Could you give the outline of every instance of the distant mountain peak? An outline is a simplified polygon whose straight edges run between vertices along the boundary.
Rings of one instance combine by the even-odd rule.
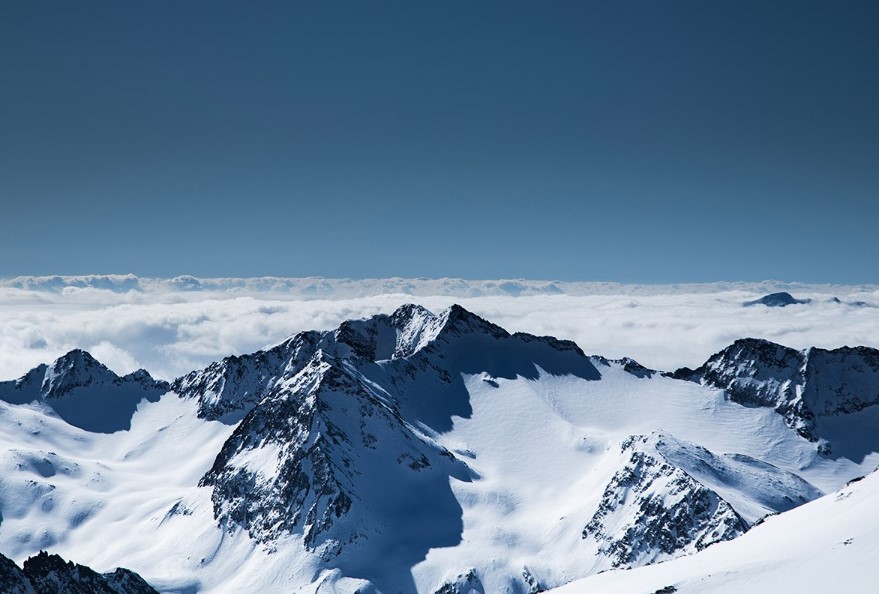
[[[92,385],[103,385],[110,384],[119,379],[117,375],[86,351],[81,349],[73,349],[53,362],[46,371],[41,389],[45,398],[59,398],[75,389]]]
[[[106,433],[130,428],[130,419],[142,399],[154,401],[171,388],[167,382],[153,379],[146,370],[141,369],[121,377],[104,365],[83,349],[73,349],[50,364],[41,364],[16,380],[0,382],[0,399],[13,404],[40,402],[44,403],[68,423],[86,430]]]
[[[769,294],[755,300],[748,301],[743,304],[746,307],[758,305],[763,305],[769,307],[784,307],[796,304],[807,304],[811,302],[811,299],[797,299],[787,292],[779,292],[775,293]]]

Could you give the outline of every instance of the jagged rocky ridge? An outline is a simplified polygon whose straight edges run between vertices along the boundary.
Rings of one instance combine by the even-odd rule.
[[[460,574],[453,580],[447,582],[434,592],[434,594],[485,594],[485,590],[475,571],[476,570],[470,569],[466,573]]]
[[[65,562],[61,557],[41,551],[38,555],[28,558],[20,569],[12,560],[0,554],[0,590],[5,594],[157,594],[159,593],[137,574],[124,568],[118,568],[113,572],[100,574],[87,567],[69,561]]]
[[[202,370],[194,371],[174,381],[171,387],[181,397],[197,398],[199,403],[199,416],[206,419],[232,423],[238,422],[251,409],[281,380],[288,379],[300,372],[316,351],[321,334],[317,332],[302,332],[273,348],[251,354],[227,357]]]
[[[367,538],[380,538],[390,546],[401,534],[399,525],[391,532],[392,515],[417,503],[426,518],[455,503],[447,486],[449,475],[466,481],[466,468],[403,420],[390,397],[351,366],[340,365],[332,356],[322,352],[297,376],[284,382],[247,415],[224,446],[202,484],[213,487],[215,509],[222,522],[243,526],[253,538],[269,544],[285,533],[302,532],[305,544],[328,559],[339,554],[342,545]],[[363,507],[357,515],[375,520],[375,524],[347,524],[343,518],[352,507]],[[378,476],[383,477],[380,489],[373,484]]]
[[[783,416],[787,424],[809,440],[816,441],[821,437],[817,422],[823,417],[856,412],[879,403],[879,351],[866,347],[843,347],[832,350],[811,348],[800,351],[764,340],[747,338],[735,341],[732,345],[710,357],[706,363],[694,370],[683,368],[671,374],[674,378],[698,382],[725,390],[731,400],[747,406],[771,407]]]
[[[623,462],[604,490],[597,510],[585,527],[582,537],[597,542],[600,553],[610,558],[615,568],[641,565],[700,550],[712,544],[737,537],[765,516],[788,510],[820,496],[821,492],[798,476],[747,456],[732,454],[719,456],[698,445],[684,442],[666,434],[655,432],[645,436],[632,436],[622,443]]]

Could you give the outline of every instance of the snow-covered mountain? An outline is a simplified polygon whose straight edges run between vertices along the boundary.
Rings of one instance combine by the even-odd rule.
[[[768,515],[786,511],[820,496],[821,492],[799,476],[745,455],[729,454],[718,456],[695,444],[680,441],[668,435],[654,433],[647,436],[633,436],[624,441],[620,449],[628,457],[606,487],[597,510],[583,531],[583,537],[597,541],[601,554],[611,558],[613,567],[630,567],[663,560],[688,552],[700,551],[710,545],[740,536],[756,522]]]
[[[697,554],[628,571],[612,571],[592,576],[552,590],[552,594],[616,594],[620,593],[733,594],[744,592],[767,594],[782,592],[818,593],[831,592],[874,592],[879,578],[879,566],[875,562],[879,537],[879,508],[875,505],[879,492],[879,472],[873,472],[862,479],[853,481],[835,492],[780,515],[771,517],[739,538],[713,546]]]
[[[0,551],[19,561],[45,548],[97,568],[131,567],[161,592],[373,592],[392,593],[538,592],[610,569],[641,566],[714,549],[710,545],[740,537],[769,515],[782,514],[838,489],[879,465],[879,352],[865,348],[797,351],[763,341],[739,340],[697,369],[660,374],[631,360],[587,356],[574,342],[509,332],[455,305],[437,315],[409,304],[389,314],[345,322],[331,332],[301,332],[269,350],[227,358],[164,385],[141,372],[120,378],[80,350],[0,388],[0,437],[6,450],[0,459]]]
[[[845,347],[832,350],[813,348],[799,351],[763,340],[742,339],[715,355],[695,371],[682,369],[675,372],[674,377],[696,381],[725,390],[731,399],[746,406],[772,407],[785,418],[788,425],[810,440],[822,439],[822,420],[843,414],[853,413],[879,404],[879,350],[863,347]]]
[[[162,394],[168,391],[169,385],[165,382],[153,379],[148,372],[142,369],[121,377],[96,360],[87,352],[78,349],[69,352],[49,365],[39,365],[17,380],[0,382],[0,400],[13,404],[40,403],[70,424],[87,430],[107,433],[130,428],[130,420],[141,400],[157,401]]]

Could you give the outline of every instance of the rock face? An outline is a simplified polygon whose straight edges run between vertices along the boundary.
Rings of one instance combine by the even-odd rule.
[[[136,573],[118,567],[114,572],[101,575],[85,566],[63,561],[61,557],[43,552],[26,560],[23,570],[17,567],[14,562],[0,554],[0,587],[5,594],[159,594]]]
[[[302,532],[306,544],[328,558],[339,554],[342,545],[388,531],[402,519],[389,516],[396,500],[401,512],[421,501],[420,509],[409,509],[409,513],[426,517],[433,513],[456,512],[447,483],[451,474],[466,478],[466,468],[450,454],[414,431],[401,417],[388,396],[353,369],[321,351],[315,359],[298,375],[280,385],[248,414],[225,445],[201,484],[213,487],[215,510],[222,523],[242,526],[258,541],[270,543],[287,532]],[[347,523],[345,517],[353,509],[360,521]]]
[[[79,349],[68,352],[50,365],[39,365],[17,380],[0,382],[0,400],[15,404],[41,402],[50,408],[68,423],[89,431],[107,433],[129,429],[131,418],[141,400],[155,401],[170,388],[169,383],[152,379],[149,373],[142,369],[121,377],[93,358],[88,352]]]
[[[175,393],[185,398],[197,398],[199,402],[199,417],[231,423],[237,422],[258,403],[277,382],[293,376],[301,370],[315,353],[321,334],[317,332],[303,332],[270,349],[246,355],[226,357],[202,370],[192,372],[174,381],[171,387]]]
[[[806,438],[814,441],[819,438],[816,422],[823,417],[856,412],[879,403],[879,350],[866,347],[844,347],[832,350],[813,348],[799,351],[760,339],[741,339],[713,356],[697,370],[683,368],[672,374],[675,378],[698,382],[725,390],[732,400],[746,406],[769,406],[785,418],[786,423]]]
[[[613,477],[603,492],[598,509],[584,529],[582,538],[594,540],[598,544],[600,553],[610,558],[612,567],[631,567],[667,558],[678,552],[690,552],[700,550],[713,543],[734,538],[745,532],[748,526],[729,504],[711,490],[705,487],[680,468],[668,463],[660,454],[645,447],[645,438],[634,437],[622,444],[623,452],[628,454],[625,464]]]
[[[643,436],[633,436],[622,443],[623,463],[604,489],[598,509],[584,529],[582,537],[597,543],[600,553],[608,557],[613,568],[638,566],[701,550],[712,544],[737,537],[766,515],[784,511],[821,496],[820,491],[799,477],[748,457],[736,454],[719,456],[695,444],[681,441],[661,432]]]
[[[459,575],[453,580],[447,582],[434,592],[434,594],[485,594],[485,590],[475,571],[471,569],[465,573]]]
[[[0,585],[4,594],[34,594],[33,587],[24,572],[10,559],[0,553]]]

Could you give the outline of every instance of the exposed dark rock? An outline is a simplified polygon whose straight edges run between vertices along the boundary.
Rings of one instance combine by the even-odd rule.
[[[707,488],[681,469],[670,464],[659,453],[643,447],[644,438],[636,436],[623,443],[623,451],[629,454],[626,461],[604,489],[598,509],[584,528],[582,538],[596,541],[601,553],[610,558],[612,567],[619,568],[641,565],[682,553],[701,550],[712,544],[737,537],[748,529],[748,525],[734,509],[715,492]]]
[[[820,417],[857,412],[871,406],[879,404],[879,350],[866,347],[843,347],[832,350],[813,348],[800,351],[764,340],[747,338],[735,341],[731,346],[715,354],[704,364],[695,370],[683,368],[671,374],[674,378],[698,382],[725,390],[731,400],[747,406],[762,406],[771,407],[784,417],[787,424],[812,441],[819,439],[816,423]]]
[[[0,590],[5,594],[34,594],[34,591],[25,573],[10,559],[0,553]]]
[[[142,400],[156,401],[171,388],[167,382],[153,379],[148,372],[142,369],[120,377],[85,351],[76,348],[49,365],[39,365],[17,380],[0,382],[0,399],[13,404],[43,402],[70,424],[89,431],[107,433],[130,429],[131,418]]]
[[[471,569],[464,574],[458,575],[454,580],[444,584],[433,593],[435,594],[485,594],[484,587],[476,574],[475,570]]]
[[[114,572],[102,575],[85,566],[64,560],[57,555],[51,555],[42,550],[39,554],[26,560],[23,566],[23,574],[27,579],[35,594],[158,594],[156,590],[150,586],[137,574],[126,569],[118,568]]]
[[[769,307],[783,307],[796,304],[807,304],[811,302],[811,299],[797,299],[787,292],[780,292],[769,294],[756,300],[746,302],[742,305],[747,306],[763,305]]]
[[[197,398],[199,402],[199,416],[206,419],[234,423],[240,421],[267,393],[278,381],[295,376],[308,363],[316,351],[323,334],[312,331],[297,334],[279,345],[267,350],[245,355],[227,357],[201,370],[192,372],[175,380],[170,388],[183,398]]]

